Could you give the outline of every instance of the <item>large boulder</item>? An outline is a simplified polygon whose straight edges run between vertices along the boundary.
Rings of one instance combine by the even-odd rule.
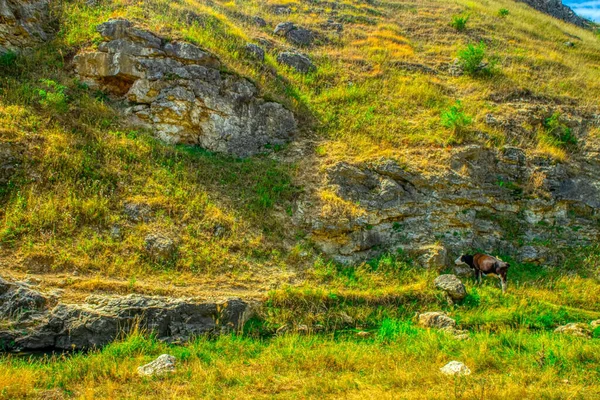
[[[444,291],[448,295],[451,300],[455,301],[459,301],[465,298],[467,294],[465,287],[461,281],[454,275],[448,274],[437,276],[437,278],[434,281],[435,287],[439,289]]]
[[[105,41],[100,44],[97,51],[85,51],[78,54],[74,60],[77,72],[90,86],[99,88],[126,99],[129,104],[127,111],[133,123],[152,129],[157,137],[169,143],[197,144],[209,150],[244,157],[263,152],[270,146],[286,144],[297,132],[297,124],[293,114],[278,103],[267,101],[259,96],[257,88],[249,81],[236,75],[223,72],[219,60],[212,54],[190,43],[179,41],[168,41],[147,31],[137,28],[129,20],[115,19],[100,25],[97,29]]]
[[[15,52],[37,44],[49,38],[51,31],[48,26],[50,12],[49,8],[50,0],[0,0],[0,54],[11,51]]]

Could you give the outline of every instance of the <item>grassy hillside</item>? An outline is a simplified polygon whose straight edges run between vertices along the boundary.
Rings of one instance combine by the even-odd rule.
[[[486,113],[518,114],[518,104],[489,100],[518,93],[592,111],[597,109],[600,90],[600,36],[568,25],[509,0],[440,0],[338,1],[246,0],[232,1],[100,0],[93,7],[83,0],[54,2],[60,30],[53,41],[25,55],[8,54],[0,57],[0,144],[11,148],[21,158],[19,171],[0,191],[0,275],[5,278],[38,277],[42,289],[63,288],[65,300],[77,301],[91,293],[135,293],[208,297],[235,295],[266,300],[259,314],[239,336],[199,340],[187,346],[167,346],[141,332],[98,352],[50,358],[0,357],[0,398],[334,398],[598,398],[600,331],[591,340],[552,334],[557,325],[600,319],[600,251],[595,247],[575,250],[564,265],[554,270],[512,262],[509,293],[503,297],[491,279],[479,288],[466,279],[469,296],[461,305],[451,306],[431,283],[439,271],[423,271],[403,255],[386,255],[358,266],[339,266],[320,257],[302,230],[292,223],[294,200],[304,192],[317,190],[324,168],[336,162],[392,158],[430,172],[444,165],[443,149],[462,143],[480,143],[493,147],[512,144],[568,162],[573,150],[544,136],[544,131],[516,138],[485,123]],[[241,160],[185,146],[168,146],[125,124],[107,94],[90,89],[73,77],[71,59],[78,50],[99,44],[95,25],[115,17],[125,17],[168,38],[189,40],[217,54],[229,70],[252,79],[266,97],[282,102],[297,113],[302,130],[294,144],[268,155]],[[276,63],[276,54],[290,45],[271,31],[277,23],[289,20],[318,33],[316,45],[304,50],[319,68],[304,76]],[[445,309],[472,337],[460,343],[444,333],[416,327],[415,313]],[[166,378],[140,379],[134,368],[164,352],[173,353],[181,363],[177,373]],[[152,257],[145,250],[145,236],[156,231],[175,239],[178,250],[166,258]],[[469,61],[479,50],[490,67],[486,71],[454,77],[448,71],[457,56]],[[261,65],[245,56],[244,45],[260,38],[270,39],[274,46]],[[470,377],[456,380],[439,375],[438,369],[453,358],[463,361],[474,371]],[[332,193],[322,192],[319,197],[332,211],[357,205],[341,203]],[[332,17],[345,23],[342,35],[322,27]],[[255,14],[267,19],[268,26],[260,29],[251,20]],[[290,7],[290,15],[277,15],[275,6]],[[594,127],[586,140],[597,141],[600,132]],[[274,336],[281,326],[288,326],[289,336]],[[302,324],[309,328],[306,336],[295,333]],[[457,21],[468,16],[464,30]]]

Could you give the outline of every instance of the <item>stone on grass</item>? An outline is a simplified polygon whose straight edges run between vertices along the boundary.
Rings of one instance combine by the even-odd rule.
[[[255,44],[249,43],[245,45],[245,47],[247,54],[251,57],[262,62],[263,60],[264,62],[265,55],[265,51],[259,46]]]
[[[301,73],[308,73],[316,70],[316,67],[308,57],[302,54],[291,52],[283,52],[277,57],[277,61],[281,64],[289,66],[293,68],[297,71]]]
[[[295,25],[291,22],[282,22],[277,25],[274,30],[274,34],[281,36],[285,36],[290,32],[295,29],[296,29]]]
[[[311,45],[314,39],[313,33],[309,30],[301,28],[297,28],[299,29],[294,29],[290,31],[285,35],[288,40],[293,44],[297,46],[302,46],[306,47]]]
[[[452,376],[463,376],[470,375],[471,371],[464,363],[457,361],[451,361],[443,367],[440,370],[442,374]]]
[[[264,27],[268,24],[267,23],[262,17],[258,16],[254,16],[253,19],[254,23],[258,26],[260,27]]]
[[[465,287],[461,281],[455,275],[449,274],[445,274],[437,277],[434,281],[435,286],[439,289],[445,291],[450,298],[455,301],[459,301],[465,298],[467,294]]]
[[[175,365],[176,359],[172,356],[167,354],[163,354],[155,360],[145,365],[138,367],[137,371],[140,376],[158,376],[175,371]]]
[[[569,323],[569,324],[556,328],[554,332],[560,334],[565,334],[578,337],[587,338],[591,338],[592,334],[590,329],[587,324],[579,323]]]
[[[429,328],[444,329],[454,329],[456,326],[456,321],[443,312],[426,312],[418,316],[419,325]]]

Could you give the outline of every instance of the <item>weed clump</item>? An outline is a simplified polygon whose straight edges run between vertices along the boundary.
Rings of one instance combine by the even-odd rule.
[[[458,31],[464,31],[469,20],[470,16],[453,15],[451,23],[450,25]]]
[[[564,149],[572,149],[578,144],[578,140],[572,131],[560,118],[562,116],[557,112],[543,122],[544,128],[540,133],[538,139],[541,144]]]
[[[487,55],[487,47],[484,42],[481,42],[477,45],[469,44],[458,52],[458,61],[464,72],[465,73],[471,76],[486,75],[492,75],[495,63],[488,59],[486,63]]]
[[[472,118],[465,113],[462,109],[462,105],[460,101],[457,101],[456,103],[441,113],[441,124],[442,126],[451,130],[457,139],[463,139],[465,135],[467,128],[472,122]]]
[[[509,10],[505,8],[501,8],[498,12],[498,15],[503,18],[508,16],[510,13],[510,11]]]

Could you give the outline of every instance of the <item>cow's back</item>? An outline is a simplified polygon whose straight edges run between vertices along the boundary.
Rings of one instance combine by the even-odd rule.
[[[480,270],[485,273],[486,272],[493,272],[495,269],[495,265],[498,260],[494,257],[483,254],[476,254],[473,259],[473,261],[475,268]]]

